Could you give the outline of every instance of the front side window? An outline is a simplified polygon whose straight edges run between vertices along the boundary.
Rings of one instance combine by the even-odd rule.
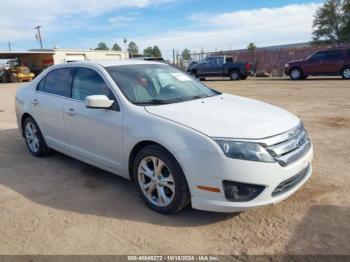
[[[220,93],[209,88],[200,82],[194,79],[182,71],[168,65],[148,64],[144,64],[142,65],[128,65],[108,67],[106,69],[109,73],[117,85],[129,101],[135,104],[161,104],[179,102],[212,96],[220,94]]]
[[[40,91],[44,92],[61,96],[68,97],[70,96],[70,90],[74,69],[72,68],[60,68],[52,71],[48,73],[48,74],[38,85],[37,90]]]
[[[317,52],[319,53],[315,53],[314,56],[313,54],[311,58],[314,60],[324,60],[326,58],[327,54],[326,52]]]
[[[95,95],[105,95],[112,100],[116,100],[112,92],[106,83],[99,74],[95,71],[91,69],[87,68],[77,68],[75,74],[73,81],[72,88],[72,98],[78,100],[85,101],[86,96]]]

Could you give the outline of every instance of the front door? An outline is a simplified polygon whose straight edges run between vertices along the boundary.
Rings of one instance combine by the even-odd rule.
[[[99,166],[104,167],[118,171],[122,171],[122,123],[123,117],[118,107],[116,98],[111,89],[98,72],[93,69],[85,67],[80,67],[76,69],[72,85],[72,99],[67,99],[64,108],[64,118],[67,132],[72,154],[83,160],[97,164]],[[94,109],[85,107],[85,98],[90,95],[105,95],[116,102],[111,109]]]
[[[314,75],[326,73],[326,68],[324,62],[326,60],[327,56],[327,52],[325,51],[320,51],[311,56],[307,61],[303,67],[304,74],[306,75],[311,74],[311,75],[316,74]]]

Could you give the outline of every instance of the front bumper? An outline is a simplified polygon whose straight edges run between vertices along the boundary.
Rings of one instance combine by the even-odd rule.
[[[284,70],[284,74],[288,76],[289,76],[290,72],[290,67],[285,67]]]
[[[186,175],[187,180],[191,193],[191,202],[193,208],[202,210],[220,212],[238,212],[253,208],[277,203],[287,198],[297,191],[310,177],[312,172],[311,162],[313,157],[313,148],[311,147],[307,153],[297,161],[285,167],[280,166],[278,163],[268,163],[231,159],[220,153],[206,152],[179,152],[176,157],[183,163],[182,167]],[[241,202],[234,202],[226,199],[223,188],[222,180],[229,180],[238,182],[265,186],[265,189],[255,198],[249,201]],[[308,170],[301,180],[288,190],[278,195],[272,196],[273,191],[283,182],[293,177],[308,166]],[[221,192],[210,192],[199,189],[198,186],[212,187],[219,188]]]

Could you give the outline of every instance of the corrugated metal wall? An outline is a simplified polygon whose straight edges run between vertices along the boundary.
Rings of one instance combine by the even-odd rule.
[[[295,60],[305,58],[315,52],[329,48],[329,46],[309,46],[311,47],[291,48],[281,48],[275,49],[271,48],[267,49],[258,49],[254,51],[243,50],[235,51],[225,51],[210,53],[210,55],[225,55],[232,56],[234,60],[241,62],[247,62],[253,64],[255,71],[263,71],[269,73],[273,76],[283,76],[283,72],[284,66],[288,61]],[[350,45],[343,45],[343,47],[350,47]]]

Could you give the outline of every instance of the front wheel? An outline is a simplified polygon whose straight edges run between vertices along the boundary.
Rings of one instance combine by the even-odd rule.
[[[168,151],[161,147],[156,145],[152,145],[146,147],[139,152],[136,157],[133,166],[133,176],[134,180],[137,184],[143,200],[147,206],[156,211],[163,214],[168,214],[175,213],[186,207],[189,204],[190,196],[186,180],[181,168],[173,156]]]
[[[301,69],[299,68],[292,68],[290,72],[290,78],[293,80],[298,80],[303,79],[303,73]]]
[[[350,66],[349,66],[347,67],[346,67],[342,70],[341,75],[343,79],[350,80]]]
[[[37,157],[45,156],[49,154],[50,150],[47,146],[45,141],[39,128],[33,118],[29,117],[27,117],[24,122],[23,129],[26,144],[31,154]]]
[[[190,73],[194,78],[198,79],[198,75],[196,70],[191,70]]]

